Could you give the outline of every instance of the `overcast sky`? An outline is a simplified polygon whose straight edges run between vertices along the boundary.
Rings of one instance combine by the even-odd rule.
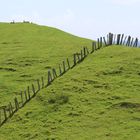
[[[118,33],[122,33],[129,34],[135,37],[140,37],[140,0],[0,0],[0,22],[9,21],[13,20],[18,21],[28,20],[42,25],[46,25],[58,28],[71,33],[79,36],[88,38],[95,39],[99,36],[104,35],[109,32]]]

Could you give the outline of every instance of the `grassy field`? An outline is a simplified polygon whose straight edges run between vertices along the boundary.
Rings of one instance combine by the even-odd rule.
[[[10,101],[17,95],[19,95],[20,91],[23,90],[35,80],[47,74],[47,70],[52,67],[56,67],[63,59],[70,56],[77,51],[83,46],[91,47],[91,40],[80,38],[69,34],[54,28],[32,24],[26,24],[20,23],[16,24],[0,23],[0,106],[6,104]]]
[[[140,49],[136,48],[131,48],[120,46],[111,46],[95,52],[96,53],[91,54],[81,63],[61,77],[57,79],[46,89],[41,90],[35,98],[23,108],[16,113],[10,120],[0,128],[0,136],[1,140],[49,140],[122,140],[139,140],[140,136],[139,132],[140,130]],[[11,77],[11,80],[19,77],[18,72],[16,77]],[[91,43],[88,40],[86,44]],[[50,60],[55,63],[56,61]]]

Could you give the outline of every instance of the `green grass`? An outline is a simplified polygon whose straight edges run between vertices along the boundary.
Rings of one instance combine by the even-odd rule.
[[[33,24],[26,24],[20,23],[16,24],[0,23],[0,106],[5,105],[11,101],[12,101],[15,96],[19,95],[20,91],[25,89],[29,85],[33,83],[33,81],[47,74],[47,70],[52,67],[56,67],[62,60],[70,56],[75,52],[80,50],[82,46],[90,47],[92,41],[87,39],[77,37],[64,32],[57,29],[44,26],[41,26]]]
[[[20,110],[0,128],[0,138],[3,140],[31,140],[29,139],[38,140],[110,140],[139,140],[140,136],[139,132],[140,130],[140,54],[140,49],[136,48],[131,48],[120,46],[111,46],[100,50],[90,55],[81,63],[61,77],[57,79],[46,89],[41,90],[35,98],[28,103],[25,107]]]

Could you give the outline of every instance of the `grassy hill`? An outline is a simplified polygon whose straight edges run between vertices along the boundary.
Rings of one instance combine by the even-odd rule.
[[[140,54],[140,49],[136,48],[131,48],[120,46],[111,46],[95,52],[96,53],[91,54],[81,63],[61,77],[57,79],[46,89],[41,90],[35,98],[23,108],[16,113],[5,125],[0,128],[0,138],[3,140],[30,140],[28,139],[38,140],[87,140],[139,140],[140,136],[139,132],[140,130]],[[54,50],[51,52],[57,57],[57,61],[50,58],[49,65],[58,63],[56,62],[63,59],[62,53],[58,58],[59,53],[55,54]],[[40,56],[43,52],[43,56],[48,59],[46,53],[40,49],[40,55],[36,51],[34,59],[37,60],[42,58]],[[64,51],[63,55],[66,56],[71,54],[74,43],[70,50],[69,48],[70,53]],[[43,64],[37,63],[35,68],[40,66],[44,67],[45,63],[43,60]],[[11,80],[19,78],[19,72],[16,77],[10,77]],[[43,74],[41,69],[38,68],[35,72],[38,72]],[[85,40],[85,44],[90,44],[90,40]],[[34,74],[34,70],[31,69],[30,74]],[[83,43],[76,46],[84,45],[84,39]],[[78,43],[79,38],[74,41]],[[79,48],[74,48],[73,53],[74,51]],[[28,27],[32,25],[24,25]],[[14,56],[18,55],[16,52]],[[20,71],[24,70],[22,67]],[[11,83],[10,79],[8,83]],[[24,51],[27,50],[23,48]],[[20,58],[20,56],[16,58]]]
[[[91,40],[80,38],[69,34],[54,28],[32,24],[20,23],[16,24],[0,23],[0,106],[5,104],[14,99],[15,95],[19,95],[20,91],[23,90],[36,79],[47,74],[47,70],[51,68],[51,67],[55,67],[65,58],[72,55],[75,52],[80,50],[81,46],[87,46],[87,47],[91,46]]]

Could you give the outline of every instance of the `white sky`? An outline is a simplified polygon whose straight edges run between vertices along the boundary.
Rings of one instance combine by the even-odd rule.
[[[125,34],[140,38],[140,0],[0,0],[0,22],[8,21],[8,22],[13,20],[18,21],[28,20],[42,25],[46,25],[58,28],[76,35],[88,38],[95,39],[100,36],[105,35],[109,32],[118,33],[125,33]]]

